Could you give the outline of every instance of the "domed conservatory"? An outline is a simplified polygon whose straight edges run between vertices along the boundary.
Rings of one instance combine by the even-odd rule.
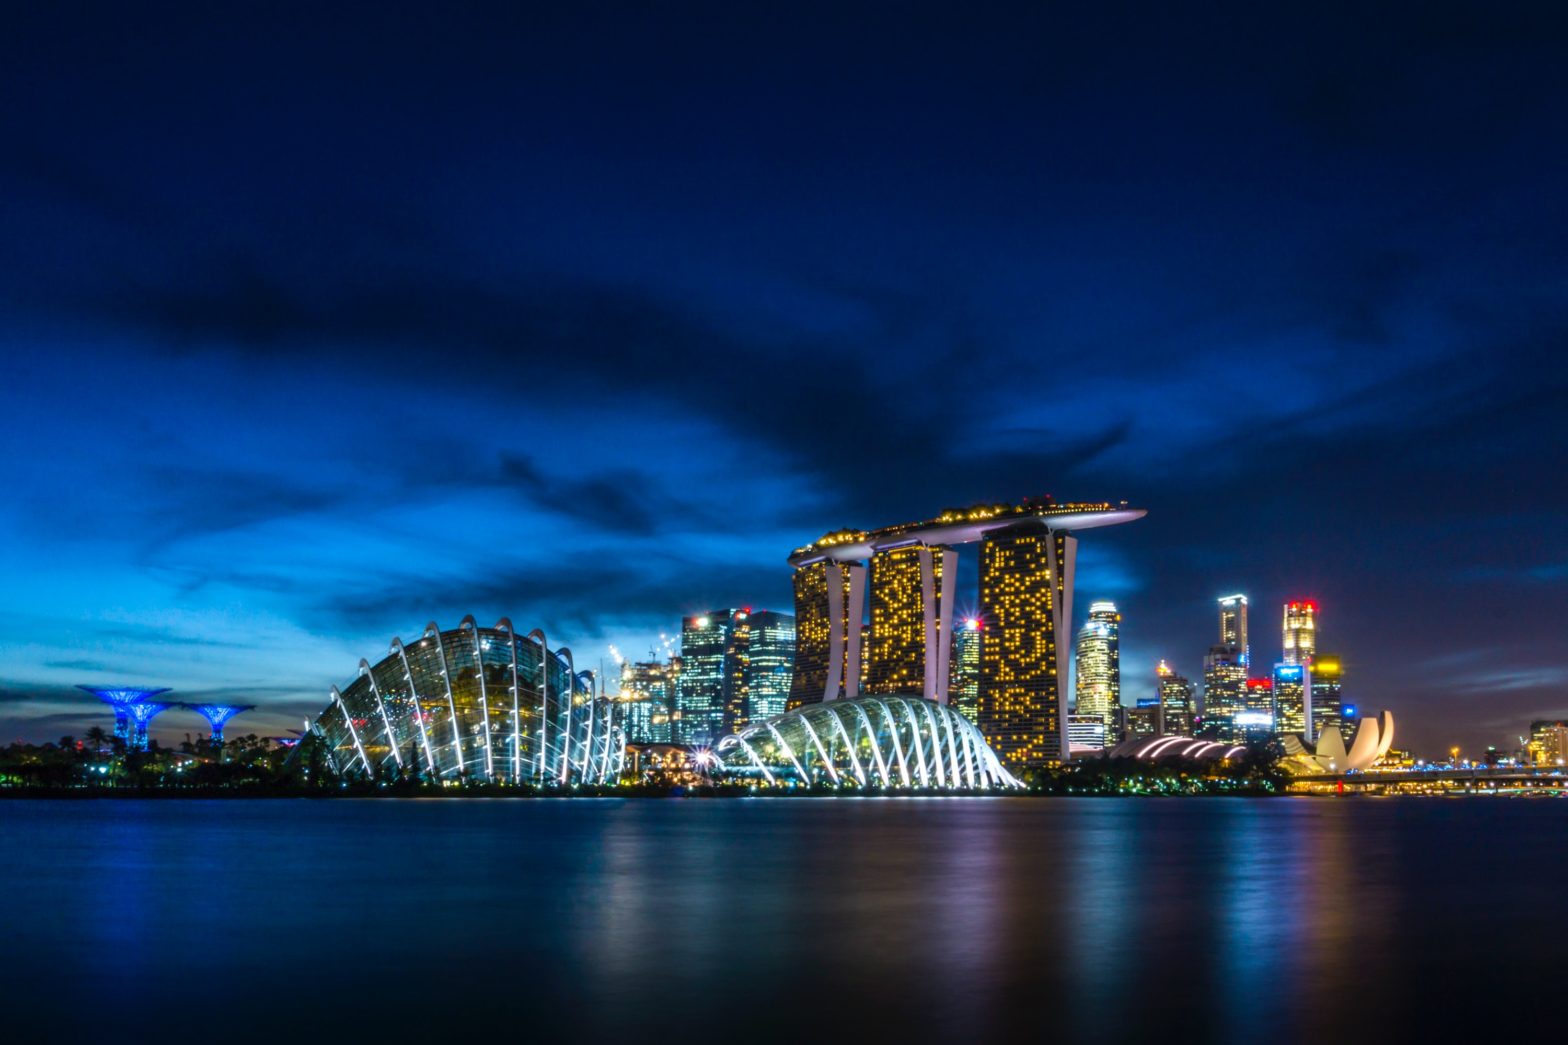
[[[594,696],[590,673],[576,673],[570,649],[549,650],[542,630],[519,636],[505,617],[492,628],[480,628],[470,615],[454,630],[442,631],[432,622],[418,639],[406,644],[393,637],[388,654],[374,665],[361,659],[357,678],[342,691],[332,688],[332,702],[308,728],[325,745],[332,767],[344,778],[389,779],[412,776],[451,781],[477,781],[553,787],[614,782],[619,777],[624,757],[624,734],[611,701]]]
[[[717,743],[718,773],[732,780],[750,780],[761,786],[780,787],[822,785],[850,789],[888,789],[985,790],[1023,787],[1005,768],[974,724],[950,706],[915,696],[867,696],[812,704],[743,729]]]

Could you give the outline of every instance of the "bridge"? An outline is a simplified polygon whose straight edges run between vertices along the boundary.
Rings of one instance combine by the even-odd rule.
[[[1344,774],[1314,774],[1291,777],[1290,786],[1291,791],[1321,792],[1331,789],[1338,791],[1342,783],[1345,791],[1392,790],[1401,792],[1518,791],[1568,790],[1568,769],[1557,766],[1485,766],[1465,767],[1432,766],[1397,770],[1381,770]]]

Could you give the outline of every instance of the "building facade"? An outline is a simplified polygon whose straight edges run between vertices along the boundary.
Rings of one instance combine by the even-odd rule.
[[[1091,603],[1087,622],[1078,634],[1075,650],[1075,710],[1077,715],[1098,717],[1104,724],[1107,739],[1115,736],[1117,712],[1121,704],[1120,687],[1119,632],[1121,617],[1114,603],[1107,601]]]
[[[1033,528],[989,533],[981,543],[979,592],[983,630],[978,708],[979,728],[1005,765],[1023,767],[1047,765],[1063,761],[1069,751],[1063,671],[1067,658],[1060,655],[1059,637],[1066,635],[1077,541],[1068,534]]]
[[[628,742],[643,745],[672,743],[675,706],[679,675],[679,657],[666,661],[625,662],[621,666],[619,701]]]
[[[954,630],[949,687],[949,703],[971,722],[978,722],[978,712],[979,670],[983,623],[979,618],[970,617]]]
[[[1236,594],[1218,599],[1219,613],[1219,645],[1233,647],[1237,650],[1244,666],[1250,662],[1250,649],[1248,631],[1248,601],[1246,595]]]
[[[1316,650],[1317,603],[1307,600],[1295,600],[1284,604],[1282,642],[1283,653],[1282,660],[1285,665],[1309,665]]]
[[[688,616],[683,619],[680,652],[682,667],[677,687],[676,712],[672,737],[675,743],[687,745],[711,745],[726,733],[725,720],[745,705],[745,666],[744,648],[749,632],[746,626],[746,611],[739,609],[719,609],[702,614]]]
[[[1204,660],[1204,702],[1203,717],[1205,734],[1212,733],[1216,739],[1232,742],[1242,739],[1243,731],[1236,718],[1247,710],[1247,669],[1241,648],[1232,644],[1210,646]]]
[[[1160,706],[1163,711],[1163,732],[1174,735],[1191,736],[1196,715],[1195,700],[1195,687],[1188,679],[1176,673],[1163,659],[1156,668]]]
[[[773,611],[760,610],[751,613],[747,621],[749,633],[747,640],[745,674],[746,701],[744,719],[735,722],[730,731],[748,722],[761,722],[784,713],[791,693],[797,630],[794,616]]]
[[[957,558],[954,548],[916,544],[877,552],[870,562],[870,644],[866,691],[878,694],[919,694],[946,704],[953,595],[949,589],[956,578]]]
[[[1311,703],[1311,675],[1307,667],[1301,664],[1281,664],[1275,666],[1272,682],[1274,733],[1280,736],[1289,734],[1304,735],[1310,744],[1314,739],[1309,730]]]
[[[1343,669],[1341,659],[1337,654],[1319,652],[1315,654],[1308,670],[1312,729],[1311,735],[1315,739],[1330,729],[1344,731],[1342,717],[1343,691]]]

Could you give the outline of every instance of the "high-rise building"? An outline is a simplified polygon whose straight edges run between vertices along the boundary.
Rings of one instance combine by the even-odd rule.
[[[1295,600],[1285,604],[1283,618],[1283,663],[1287,665],[1309,665],[1316,650],[1316,620],[1318,607],[1315,602],[1307,600]]]
[[[1342,694],[1343,672],[1340,656],[1329,653],[1316,653],[1308,670],[1311,703],[1312,737],[1316,739],[1331,729],[1342,729]]]
[[[796,653],[788,705],[791,710],[805,704],[858,696],[864,680],[863,628],[866,567],[858,561],[841,562],[823,558],[798,567],[794,574]]]
[[[1563,766],[1568,759],[1568,727],[1561,721],[1544,720],[1531,722],[1531,735],[1527,750],[1532,764],[1544,766]]]
[[[1275,721],[1274,706],[1274,681],[1272,677],[1249,678],[1246,683],[1246,709],[1233,718],[1237,733],[1236,742],[1246,742],[1261,740],[1273,734]]]
[[[1127,735],[1125,739],[1163,735],[1166,731],[1164,724],[1164,713],[1160,698],[1139,698],[1135,707],[1127,709]]]
[[[1115,736],[1116,710],[1120,705],[1119,627],[1122,618],[1113,602],[1098,601],[1090,605],[1087,624],[1078,632],[1075,651],[1075,710],[1077,715],[1098,717],[1105,725],[1104,736]]]
[[[1068,752],[1066,695],[1063,674],[1069,658],[1059,655],[1059,638],[1070,633],[1072,579],[1077,541],[1067,533],[1032,527],[1012,527],[986,533],[981,543],[979,593],[983,628],[979,698],[979,726],[990,745],[1009,767],[1029,767],[1062,761]]]
[[[1250,649],[1248,633],[1248,601],[1246,595],[1237,594],[1219,598],[1219,646],[1235,647],[1239,654],[1241,664],[1244,666],[1250,663]]]
[[[1311,676],[1307,667],[1301,664],[1282,664],[1276,664],[1273,675],[1273,698],[1274,734],[1281,736],[1292,734],[1303,735],[1309,743],[1316,738],[1310,733],[1308,725],[1311,708]]]
[[[1247,711],[1247,669],[1241,647],[1232,644],[1210,646],[1204,660],[1204,726],[1218,739],[1233,743],[1242,738],[1243,732],[1237,723],[1237,716]]]
[[[749,629],[745,674],[745,722],[762,721],[784,713],[791,689],[796,637],[796,619],[792,616],[772,611],[761,610],[751,613],[747,621]],[[745,723],[737,719],[729,731],[737,729]]]
[[[1106,724],[1103,718],[1097,715],[1087,715],[1069,714],[1068,719],[1068,728],[1070,744],[1073,751],[1098,752],[1108,746],[1107,741]]]
[[[628,742],[639,744],[662,744],[672,742],[672,720],[679,675],[680,661],[678,657],[667,661],[626,662],[621,665],[619,712],[623,717]]]
[[[952,602],[951,586],[957,578],[957,552],[952,548],[916,544],[877,552],[870,562],[870,648],[866,692],[878,694],[916,694],[945,701]]]
[[[1175,672],[1163,659],[1157,666],[1159,700],[1163,710],[1164,732],[1173,735],[1191,735],[1195,716],[1194,702],[1195,688],[1189,680]]]
[[[682,668],[677,689],[677,711],[680,717],[674,722],[673,737],[675,743],[705,745],[714,743],[726,733],[725,719],[745,707],[745,646],[750,633],[746,623],[748,615],[744,609],[720,609],[684,618],[681,639]]]
[[[979,670],[983,622],[975,617],[968,617],[956,628],[953,637],[954,646],[951,657],[949,692],[949,703],[972,722],[976,722],[978,715]]]

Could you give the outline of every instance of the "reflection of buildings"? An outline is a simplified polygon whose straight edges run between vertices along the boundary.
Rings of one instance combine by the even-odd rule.
[[[1283,618],[1283,663],[1287,665],[1306,665],[1311,663],[1316,649],[1316,626],[1317,606],[1313,601],[1297,600],[1285,604]]]
[[[844,529],[794,552],[796,617],[801,622],[797,679],[789,700],[794,707],[841,699],[855,694],[865,664],[865,692],[914,694],[945,705],[952,673],[949,658],[958,645],[950,639],[957,545],[980,543],[980,643],[976,699],[978,723],[993,748],[1012,766],[1031,766],[1060,759],[1067,745],[1067,687],[1071,659],[1058,653],[1059,640],[1069,634],[1077,530],[1132,521],[1144,512],[1108,504],[1059,504],[1048,499],[1016,505],[982,505],[945,512],[935,519],[869,531]],[[868,586],[871,618],[869,641],[862,646],[854,637],[864,618]]]
[[[1107,601],[1091,603],[1087,624],[1078,633],[1075,652],[1075,707],[1078,717],[1096,717],[1102,722],[1104,734],[1108,740],[1115,736],[1117,711],[1120,707],[1119,630],[1121,618],[1114,603]]]
[[[1191,736],[1194,714],[1194,686],[1189,680],[1178,674],[1163,660],[1157,666],[1159,700],[1163,711],[1163,725],[1161,733]]]

